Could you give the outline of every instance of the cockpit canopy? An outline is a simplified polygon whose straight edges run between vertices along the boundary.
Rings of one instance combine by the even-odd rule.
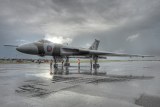
[[[45,43],[51,43],[53,42],[46,40],[42,39],[36,42]]]

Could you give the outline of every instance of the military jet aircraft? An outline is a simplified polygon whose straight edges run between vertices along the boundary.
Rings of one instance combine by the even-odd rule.
[[[42,56],[53,56],[54,62],[54,66],[56,69],[57,65],[58,67],[57,62],[63,59],[67,59],[66,60],[64,64],[65,66],[69,66],[70,65],[69,60],[69,58],[88,58],[90,59],[91,67],[92,65],[92,61],[94,62],[93,67],[100,67],[100,65],[98,63],[98,59],[103,59],[107,57],[105,56],[112,56],[129,57],[151,57],[149,56],[133,55],[117,53],[109,52],[105,51],[101,51],[97,50],[99,45],[100,41],[95,39],[95,40],[91,46],[87,49],[83,48],[79,48],[73,47],[66,45],[56,44],[47,40],[45,40],[43,39],[36,42],[31,43],[18,46],[9,45],[5,45],[5,46],[9,46],[16,47],[16,50],[23,53]]]

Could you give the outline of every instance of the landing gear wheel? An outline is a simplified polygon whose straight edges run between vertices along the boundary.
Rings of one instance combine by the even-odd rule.
[[[98,64],[93,64],[93,68],[99,68],[101,66]]]
[[[70,63],[65,63],[64,66],[70,66]]]
[[[58,64],[54,64],[54,68],[58,68]]]

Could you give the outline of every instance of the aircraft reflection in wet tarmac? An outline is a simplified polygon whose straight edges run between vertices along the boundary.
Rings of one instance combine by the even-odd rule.
[[[108,73],[104,72],[98,72],[99,67],[95,67],[92,69],[91,67],[90,70],[82,69],[78,66],[77,73],[75,71],[74,74],[77,74],[82,74],[95,75],[105,75]],[[72,74],[74,73],[68,72],[70,71],[69,68],[69,66],[61,66],[58,68],[50,69],[52,73],[50,74],[59,74],[64,75],[62,74],[69,75],[67,74]],[[77,68],[76,66],[70,66],[70,67],[74,67]]]
[[[53,73],[50,75],[54,76],[52,78],[52,82],[55,83],[59,82],[63,82],[71,84],[75,84],[76,82],[76,86],[79,85],[81,85],[81,83],[91,83],[95,84],[104,82],[115,82],[128,81],[132,79],[151,79],[155,77],[151,76],[141,76],[125,75],[107,75],[107,72],[103,72],[98,69],[99,68],[90,69],[86,70],[88,69],[84,68],[88,66],[82,66],[80,70],[79,66],[77,70],[77,66],[69,66],[71,67],[65,66],[61,66],[57,68],[54,68]],[[75,72],[76,70],[78,72]],[[73,70],[74,72],[72,72]],[[74,68],[76,69],[73,69]]]
[[[63,67],[58,66],[60,67],[54,69],[54,74],[53,72],[51,81],[38,79],[28,80],[24,81],[24,84],[17,89],[16,92],[18,93],[34,96],[40,96],[49,95],[49,94],[58,92],[64,90],[68,90],[68,89],[83,85],[88,84],[95,84],[107,82],[117,82],[128,81],[134,79],[151,79],[154,77],[150,76],[141,76],[123,75],[106,75],[106,73],[101,71],[98,71],[100,70],[96,68],[92,70],[82,69],[77,69],[77,67],[75,66],[67,67]],[[73,69],[74,67],[76,68],[74,69]],[[82,66],[81,68],[83,68]],[[73,72],[71,71],[73,70]],[[72,67],[72,70],[71,68]],[[76,71],[78,72],[75,72]]]

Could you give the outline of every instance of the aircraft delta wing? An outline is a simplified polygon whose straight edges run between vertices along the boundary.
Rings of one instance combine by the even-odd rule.
[[[66,47],[61,49],[64,51],[65,53],[65,51],[78,52],[80,56],[82,55],[97,56],[111,56],[126,57],[152,57],[154,56],[140,55],[126,54],[120,53],[116,53],[104,51],[94,50],[85,49],[81,48],[83,49],[75,48],[71,48],[67,47],[66,49]]]

